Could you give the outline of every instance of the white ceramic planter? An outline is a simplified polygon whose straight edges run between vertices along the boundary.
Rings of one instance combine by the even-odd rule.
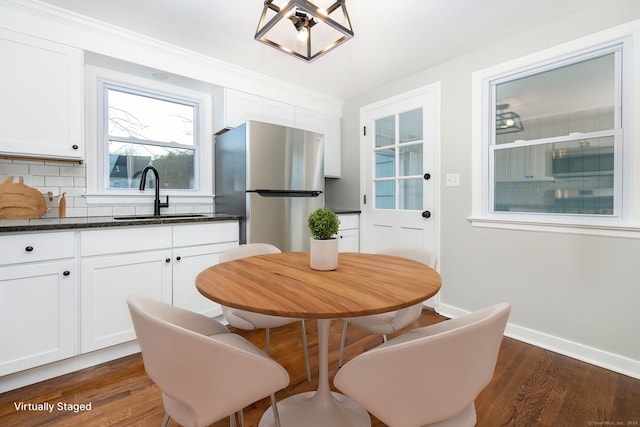
[[[312,238],[310,240],[310,267],[315,270],[327,271],[334,270],[338,267],[338,240],[334,238],[326,240],[319,240]]]

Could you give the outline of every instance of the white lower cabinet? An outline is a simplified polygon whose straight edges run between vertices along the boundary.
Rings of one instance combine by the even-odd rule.
[[[81,232],[81,352],[88,352],[136,339],[126,300],[130,295],[143,295],[190,310],[210,315],[218,314],[219,306],[200,295],[195,287],[195,278],[200,271],[217,262],[217,254],[238,244],[238,222],[225,222],[192,225],[158,226],[121,229],[109,229]]]
[[[75,263],[70,261],[30,264],[0,268],[0,376],[63,359],[74,355],[75,329]]]
[[[173,298],[172,305],[212,317],[221,314],[220,305],[211,301],[200,294],[195,286],[196,276],[205,269],[218,263],[219,254],[233,247],[238,245],[238,223],[219,223],[212,229],[210,225],[186,225],[173,227],[173,278],[172,282]],[[217,243],[211,244],[211,233],[215,233]]]
[[[60,360],[74,355],[76,338],[76,318],[77,274],[74,256],[74,233],[70,232],[58,233],[36,233],[0,236],[0,377],[4,375]]]
[[[340,223],[339,230],[337,234],[338,242],[338,252],[359,252],[359,214],[343,214],[338,216]]]
[[[141,295],[171,303],[171,248],[162,250],[144,251],[134,253],[114,254],[83,258],[81,264],[81,351],[84,353],[135,339],[135,334],[126,302],[129,295]]]

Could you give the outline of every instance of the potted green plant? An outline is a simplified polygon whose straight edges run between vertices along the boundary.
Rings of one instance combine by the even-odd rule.
[[[311,234],[310,247],[310,268],[317,270],[335,270],[338,265],[338,241],[335,237],[338,231],[339,225],[339,220],[336,214],[329,209],[323,208],[318,208],[309,215],[307,223]]]

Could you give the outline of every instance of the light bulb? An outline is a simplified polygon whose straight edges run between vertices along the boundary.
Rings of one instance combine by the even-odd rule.
[[[304,27],[302,29],[298,31],[297,36],[300,41],[306,41],[308,37],[308,29]]]

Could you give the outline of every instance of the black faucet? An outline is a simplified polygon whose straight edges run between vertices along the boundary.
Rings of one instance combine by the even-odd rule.
[[[160,216],[160,208],[164,208],[169,207],[169,198],[167,194],[166,198],[166,202],[160,202],[159,189],[159,175],[157,170],[152,166],[147,166],[143,171],[141,177],[139,188],[141,191],[145,189],[146,181],[147,174],[149,170],[153,171],[155,176],[155,188],[154,211],[154,216]]]

